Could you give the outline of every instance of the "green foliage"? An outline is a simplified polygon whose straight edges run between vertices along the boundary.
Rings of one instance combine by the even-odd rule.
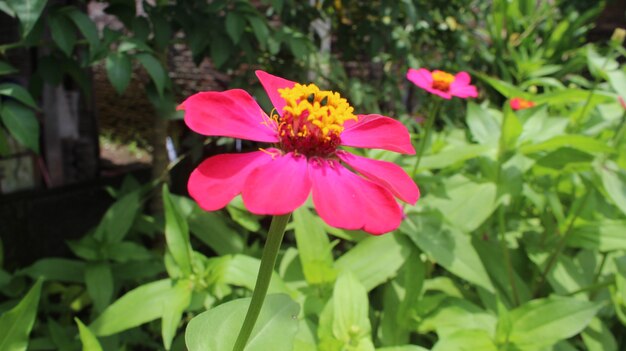
[[[42,281],[40,278],[14,308],[0,315],[0,349],[10,351],[19,351],[27,349],[29,342],[29,335],[36,320],[37,311],[42,287]]]

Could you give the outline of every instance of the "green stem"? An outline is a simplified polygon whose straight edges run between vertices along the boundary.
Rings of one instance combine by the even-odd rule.
[[[590,194],[590,190],[586,190],[584,197],[581,202],[579,202],[573,212],[565,232],[558,243],[556,248],[551,255],[545,268],[541,275],[540,279],[536,286],[534,287],[532,295],[535,296],[536,294],[545,282],[546,279],[551,270],[556,263],[560,254],[565,246],[570,235],[571,235],[573,226],[575,221],[584,207]]]
[[[508,275],[513,297],[513,299],[515,306],[519,306],[520,302],[519,293],[515,281],[515,276],[514,278],[512,263],[509,251],[508,246],[505,239],[505,224],[504,207],[505,206],[501,205],[498,210],[499,234],[499,239],[500,243],[506,263],[507,275]]]
[[[623,138],[626,127],[626,112],[624,112],[622,116],[618,130],[614,136],[612,140],[612,143],[614,147],[618,147],[621,143],[622,138]]]
[[[257,278],[250,305],[247,312],[242,326],[233,349],[233,351],[243,351],[254,327],[264,302],[272,275],[274,267],[287,224],[291,214],[274,216],[272,220],[262,256],[259,271]]]
[[[579,116],[578,117],[574,122],[577,124],[582,121],[583,118],[586,114],[587,110],[589,106],[594,93],[597,88],[598,84],[600,83],[600,79],[599,75],[596,75],[591,89],[588,94],[584,105]],[[608,52],[606,57],[600,69],[601,70],[603,71],[608,63],[610,59],[611,55],[612,52]]]
[[[423,155],[426,143],[429,137],[431,131],[433,127],[435,118],[439,112],[441,105],[440,98],[434,103],[435,105],[428,117],[425,128],[424,134],[420,141],[418,148],[416,161],[410,174],[412,178],[418,169],[420,163]]]

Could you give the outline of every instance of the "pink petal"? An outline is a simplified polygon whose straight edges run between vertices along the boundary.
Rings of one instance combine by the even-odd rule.
[[[186,99],[177,109],[185,111],[185,122],[189,128],[200,134],[212,136],[224,136],[263,142],[277,142],[278,139],[275,122],[267,117],[255,100],[246,92],[240,89],[234,89],[221,92],[204,92],[195,94]]]
[[[455,81],[450,85],[450,89],[449,93],[453,96],[456,96],[460,98],[467,98],[469,97],[474,98],[478,96],[478,93],[476,87],[467,83],[460,81]]]
[[[245,180],[254,169],[267,163],[272,160],[272,156],[265,152],[257,151],[254,152],[238,154],[222,154],[208,158],[201,163],[191,174],[188,183],[188,191],[191,197],[198,203],[200,207],[208,211],[213,211],[224,207],[237,195],[241,192],[244,185]]]
[[[422,68],[418,69],[409,68],[406,76],[408,80],[412,82],[417,86],[423,89],[429,90],[432,85],[433,80],[431,72],[427,70]]]
[[[255,169],[246,179],[242,193],[243,202],[249,211],[256,214],[283,215],[293,211],[305,202],[311,191],[311,181],[308,174],[308,166],[306,156],[295,156],[292,152],[281,156],[275,157],[269,162]]]
[[[435,95],[442,97],[442,98],[450,100],[452,97],[451,93],[436,89],[432,88],[433,87],[429,87],[424,89]]]
[[[349,171],[338,162],[330,160],[317,159],[310,162],[310,171],[312,182],[313,202],[318,213],[325,222],[332,226],[351,230],[360,229],[375,235],[382,234],[394,230],[399,226],[402,219],[402,211],[392,195],[388,190]]]
[[[269,97],[272,103],[276,109],[278,114],[281,115],[286,104],[284,99],[279,95],[278,89],[287,88],[292,88],[296,83],[292,81],[276,76],[270,74],[261,70],[254,71],[263,86]]]
[[[341,160],[368,179],[384,187],[391,192],[397,197],[406,202],[414,205],[420,197],[420,192],[416,184],[403,169],[394,163],[385,161],[375,160],[351,154],[345,151],[341,151],[336,154]]]
[[[342,145],[348,146],[370,148],[384,149],[405,154],[416,154],[411,142],[409,132],[403,124],[394,119],[379,115],[373,114],[371,115],[359,115],[357,123],[349,123],[340,136]]]
[[[469,85],[471,80],[471,79],[470,75],[466,72],[463,71],[456,74],[454,82],[457,82],[463,85]]]

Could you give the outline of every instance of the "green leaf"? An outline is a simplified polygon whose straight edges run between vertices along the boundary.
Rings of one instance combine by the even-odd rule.
[[[560,297],[554,296],[549,298],[533,300],[509,312],[509,316],[511,323],[511,330],[509,335],[498,335],[498,340],[502,342],[506,340],[521,348],[527,348],[532,347],[536,348],[549,346],[557,342],[571,337],[581,332],[590,322],[602,305],[601,303],[586,301],[570,297]]]
[[[167,300],[171,299],[176,293],[169,278],[142,285],[128,292],[109,306],[104,311],[89,327],[97,336],[108,336],[129,329],[133,328],[145,323],[161,318],[163,314],[163,308]]]
[[[464,232],[471,232],[480,226],[493,212],[497,206],[496,197],[496,185],[490,182],[484,183],[477,183],[462,176],[454,176],[444,181],[443,185],[444,193],[440,195],[429,198],[428,205],[445,215],[445,218],[448,223],[460,229]],[[467,206],[467,204],[475,204],[472,206]]]
[[[355,345],[359,343],[361,339],[371,339],[371,326],[369,318],[369,303],[366,289],[351,272],[342,272],[336,281],[332,299],[328,302],[333,304],[333,315],[332,332],[335,338],[344,342]]]
[[[626,233],[626,221],[611,220],[607,219],[602,219],[602,221],[582,224],[575,226],[572,230],[571,235],[567,243],[568,246],[600,251],[601,252],[607,252],[617,250],[626,250],[626,236],[623,234]]]
[[[85,271],[85,281],[87,290],[93,301],[94,307],[96,312],[101,312],[109,305],[113,297],[113,285],[114,283],[110,265],[105,262],[88,262]]]
[[[393,233],[380,236],[371,236],[363,240],[338,259],[335,264],[335,268],[339,271],[349,271],[353,273],[363,285],[368,292],[395,275],[412,251],[408,245],[412,245],[404,236]],[[381,262],[385,262],[385,264],[373,264],[374,259]]]
[[[293,212],[295,227],[295,236],[304,275],[308,283],[312,285],[330,283],[334,282],[336,276],[336,272],[333,266],[332,246],[324,230],[320,219],[316,217],[305,207],[301,207]]]
[[[487,109],[480,105],[474,103],[470,101],[468,104],[467,109],[466,122],[474,139],[480,144],[489,144],[496,143],[499,139],[501,131],[501,121],[495,118]]]
[[[92,57],[99,44],[99,37],[97,28],[93,21],[84,13],[75,8],[71,8],[66,14],[73,22],[80,31],[85,38],[89,44]]]
[[[452,145],[435,154],[424,156],[420,164],[419,169],[441,169],[474,158],[487,155],[491,153],[495,154],[495,147],[492,145],[479,145],[466,144],[462,145]]]
[[[196,206],[188,219],[189,227],[192,233],[205,244],[215,251],[219,255],[239,253],[243,251],[245,245],[240,235],[234,229],[229,227],[222,216],[214,212],[208,212],[203,210]]]
[[[21,27],[21,33],[22,39],[26,37],[34,27],[42,12],[45,6],[46,6],[47,0],[5,0],[11,8],[16,14],[20,21]]]
[[[118,52],[111,52],[107,57],[105,63],[108,79],[116,90],[120,95],[124,92],[131,79],[132,68],[130,59],[126,54]]]
[[[241,255],[233,255],[229,261],[224,276],[224,283],[245,287],[252,291],[254,288],[260,264],[260,260],[249,256]],[[290,293],[290,290],[278,274],[275,271],[272,276],[268,290],[269,293]]]
[[[231,301],[218,306],[195,317],[188,324],[185,335],[186,346],[191,351],[218,351],[231,350],[235,342],[251,299],[246,298]],[[286,295],[277,294],[266,296],[261,312],[247,344],[244,350],[249,351],[261,350],[284,351],[293,351],[293,341],[298,329],[298,314],[301,307]]]
[[[181,280],[177,282],[173,288],[171,298],[167,300],[164,300],[162,324],[162,335],[164,346],[166,350],[170,349],[181,319],[183,313],[190,303],[192,294],[191,286],[188,281]]]
[[[237,12],[233,11],[229,11],[226,16],[225,24],[226,26],[226,31],[232,40],[234,44],[238,44],[243,33],[245,29],[246,23],[245,17]]]
[[[8,96],[34,109],[38,109],[37,103],[34,100],[31,95],[26,89],[19,85],[11,83],[0,84],[0,95]]]
[[[482,330],[465,329],[467,330],[460,330],[439,340],[432,349],[432,351],[472,350],[489,351],[498,351],[498,348],[487,332]]]
[[[438,215],[434,213],[426,213],[422,214],[409,214],[399,229],[405,233],[428,255],[436,262],[452,273],[461,278],[476,284],[491,292],[495,291],[490,279],[477,253],[471,243],[470,236],[444,223]]]
[[[175,206],[171,198],[167,185],[163,185],[162,195],[165,211],[165,235],[169,251],[180,269],[185,276],[189,276],[192,272],[191,263],[191,254],[192,250],[190,245],[188,225],[185,219],[181,214],[179,209]]]
[[[582,336],[587,351],[617,351],[618,349],[617,343],[609,327],[598,318],[594,317],[589,324],[587,328],[583,331]]]
[[[53,40],[67,57],[72,57],[73,49],[77,39],[75,32],[75,28],[70,20],[61,13],[57,13],[49,17],[49,22]]]
[[[20,272],[21,274],[25,274],[34,279],[41,277],[47,280],[71,283],[84,283],[84,276],[85,264],[83,261],[60,258],[45,258],[37,261],[32,265]]]
[[[613,153],[615,150],[601,141],[594,139],[594,138],[582,135],[570,134],[572,135],[559,135],[540,143],[530,144],[522,146],[518,150],[524,154],[531,154],[544,151],[551,151],[561,147],[568,147],[589,153]]]
[[[36,319],[37,312],[43,280],[39,278],[34,285],[15,307],[1,315],[0,316],[0,350],[7,351],[26,351],[29,341],[29,335]]]
[[[122,241],[129,231],[141,208],[140,203],[140,194],[138,190],[125,195],[116,201],[106,212],[101,221],[100,225],[104,231],[96,235],[99,239],[103,239],[109,243],[116,243]]]
[[[18,70],[17,69],[6,62],[2,61],[0,61],[0,75],[5,75],[18,72]]]
[[[126,241],[121,242],[109,243],[104,247],[105,257],[114,261],[118,262],[139,261],[143,261],[151,259],[153,255],[147,248],[142,245],[132,242]]]
[[[82,345],[82,351],[101,351],[103,350],[98,340],[91,330],[87,327],[76,317],[74,319],[79,329],[79,334]]]
[[[531,98],[530,94],[526,93],[515,85],[498,79],[492,78],[486,75],[479,73],[475,75],[490,85],[495,89],[501,94],[508,99],[515,97],[521,97],[527,99]]]
[[[210,54],[213,61],[216,67],[220,68],[227,62],[233,50],[233,45],[231,41],[225,36],[221,33],[214,31],[211,36]]]
[[[34,152],[39,153],[39,139],[40,127],[34,112],[21,104],[14,101],[5,101],[0,108],[0,118],[13,137],[19,142],[29,148]]]
[[[469,325],[472,329],[485,331],[491,335],[495,330],[497,319],[491,314],[468,301],[460,298],[450,297],[446,297],[444,301],[433,311],[429,313],[420,322],[418,331],[424,334],[435,330],[441,339],[449,335],[468,329]]]
[[[608,195],[622,212],[626,215],[626,172],[613,163],[608,163],[604,166],[599,168],[599,172],[601,176],[604,187]]]
[[[165,86],[167,77],[166,73],[161,64],[152,54],[146,53],[135,54],[135,58],[141,63],[148,73],[152,79],[157,89],[158,94],[162,97]]]
[[[389,347],[377,348],[376,351],[428,351],[428,350],[422,347],[414,345],[404,345],[402,346],[393,346]]]

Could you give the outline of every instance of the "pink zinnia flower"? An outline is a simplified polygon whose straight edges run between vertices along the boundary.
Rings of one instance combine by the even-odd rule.
[[[515,97],[510,100],[510,105],[513,110],[520,110],[530,108],[535,106],[535,103],[532,101],[517,97]]]
[[[204,210],[211,211],[221,209],[240,193],[247,209],[254,214],[279,215],[290,213],[304,203],[310,195],[320,217],[331,226],[353,230],[360,229],[373,234],[382,234],[396,229],[404,216],[395,197],[413,205],[419,197],[419,189],[410,177],[395,163],[370,159],[352,154],[338,148],[344,146],[384,149],[405,154],[415,154],[406,127],[396,120],[376,114],[356,116],[347,101],[335,92],[321,90],[313,84],[303,85],[260,71],[255,71],[275,108],[268,116],[247,92],[237,89],[220,92],[202,92],[187,98],[178,108],[185,111],[185,123],[194,131],[204,135],[233,137],[272,144],[266,148],[247,153],[217,155],[204,160],[191,174],[188,184],[189,193]]]
[[[431,72],[424,68],[416,69],[410,68],[407,73],[407,78],[417,86],[431,93],[446,99],[450,99],[454,96],[461,98],[474,98],[478,96],[476,87],[470,84],[470,75],[466,72],[460,72],[454,76],[452,74],[439,70],[435,70]]]
[[[624,99],[620,96],[618,96],[618,99],[621,105],[625,110],[626,108],[626,103]]]

